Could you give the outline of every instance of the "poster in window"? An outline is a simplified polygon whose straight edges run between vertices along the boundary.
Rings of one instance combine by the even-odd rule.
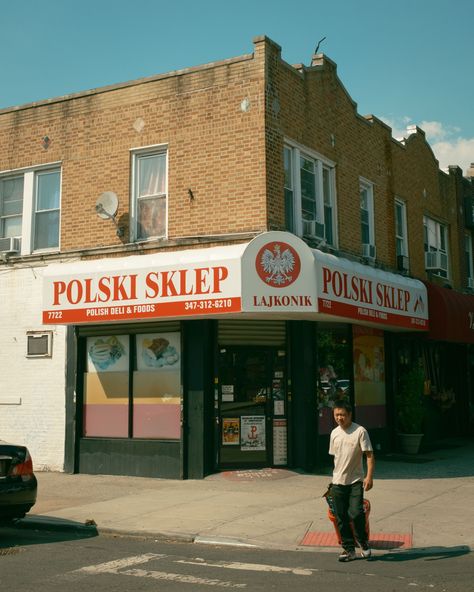
[[[179,371],[181,354],[180,349],[180,332],[174,332],[172,333],[148,334],[138,334],[136,338],[137,340],[137,368],[139,371],[148,370],[173,371]]]
[[[287,465],[287,423],[286,419],[275,419],[273,422],[273,465]]]
[[[274,415],[280,415],[280,416],[285,414],[285,410],[284,401],[280,400],[275,400],[274,403]]]
[[[357,408],[357,419],[367,428],[384,428],[387,422],[386,415],[385,355],[383,331],[373,328],[353,326],[353,356],[355,387],[355,404]]]
[[[233,402],[234,400],[234,386],[232,385],[222,385],[222,401],[225,402]]]
[[[222,418],[222,445],[238,445],[240,440],[240,421],[238,417],[236,418]]]
[[[129,335],[113,335],[111,336],[99,336],[87,338],[87,372],[121,372],[129,370]]]
[[[241,416],[241,451],[262,451],[266,450],[265,420],[265,416],[262,415],[258,416]]]

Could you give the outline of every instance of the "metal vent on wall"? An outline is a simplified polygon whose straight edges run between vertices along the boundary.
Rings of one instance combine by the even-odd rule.
[[[27,357],[51,357],[52,353],[52,332],[32,332],[27,334]]]
[[[279,320],[266,321],[264,320],[232,320],[219,320],[218,325],[218,341],[219,345],[265,345],[278,347],[285,345],[286,339],[286,322]]]

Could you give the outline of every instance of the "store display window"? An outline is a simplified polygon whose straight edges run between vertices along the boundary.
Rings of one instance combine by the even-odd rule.
[[[132,335],[113,335],[88,337],[86,341],[86,350],[87,360],[84,378],[83,411],[83,436],[89,437],[168,439],[180,439],[181,391],[181,336],[179,332],[152,333]]]
[[[333,413],[334,401],[344,399],[353,402],[352,344],[351,325],[339,324],[320,323],[317,329],[317,366],[318,370],[317,381],[318,434],[328,434],[334,427]]]

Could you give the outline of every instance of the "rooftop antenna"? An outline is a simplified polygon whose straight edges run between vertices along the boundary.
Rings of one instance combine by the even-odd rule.
[[[317,44],[315,49],[314,54],[317,54],[320,46],[322,42],[327,38],[325,37],[324,37],[320,39]]]

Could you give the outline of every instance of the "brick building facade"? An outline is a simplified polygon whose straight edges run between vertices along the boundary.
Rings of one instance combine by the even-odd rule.
[[[455,166],[442,173],[422,130],[414,127],[404,141],[393,139],[390,128],[374,116],[363,117],[338,77],[335,63],[323,55],[315,55],[309,67],[284,63],[278,45],[264,36],[255,39],[253,54],[0,111],[0,290],[4,303],[0,320],[7,344],[1,354],[0,432],[5,439],[25,439],[38,465],[63,470],[196,478],[223,467],[278,465],[311,468],[324,461],[333,397],[347,395],[355,405],[356,418],[367,424],[380,451],[394,449],[396,428],[393,395],[397,382],[399,348],[410,349],[413,360],[431,343],[442,342],[448,361],[451,341],[461,350],[466,380],[435,385],[458,390],[458,416],[472,406],[472,328],[457,337],[428,332],[429,289],[461,293],[464,312],[469,313],[473,283],[472,230],[467,214],[474,195],[473,183]],[[272,294],[249,293],[255,282],[249,253],[270,244],[274,263],[282,242],[318,287],[281,296],[294,280],[276,286]],[[126,309],[143,285],[144,294],[156,298],[147,313]],[[36,337],[54,345],[52,350],[30,355]],[[381,307],[363,290],[383,286]],[[407,302],[417,296],[425,309],[408,310]],[[351,278],[350,288],[337,285],[338,278]],[[163,374],[165,356],[174,367]]]

